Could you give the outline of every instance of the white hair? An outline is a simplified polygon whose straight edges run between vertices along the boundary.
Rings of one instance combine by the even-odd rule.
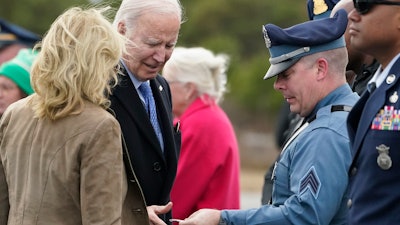
[[[226,72],[229,64],[229,57],[225,54],[215,54],[211,51],[201,47],[186,48],[182,47],[176,47],[173,52],[170,59],[167,62],[164,67],[164,71],[168,71],[170,80],[186,83],[192,83],[196,85],[199,97],[206,94],[213,98],[217,103],[221,101],[226,90],[227,78]]]
[[[115,16],[113,24],[114,27],[117,27],[119,22],[124,22],[128,30],[134,29],[136,22],[141,15],[146,12],[153,12],[157,14],[175,14],[183,24],[183,8],[179,0],[123,0]]]

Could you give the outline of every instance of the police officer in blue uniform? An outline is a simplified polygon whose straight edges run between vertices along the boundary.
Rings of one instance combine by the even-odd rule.
[[[284,144],[290,137],[299,125],[303,119],[299,115],[290,111],[289,104],[284,101],[278,114],[278,118],[276,126],[276,142],[280,152]],[[340,0],[307,0],[307,8],[308,16],[310,20],[330,17],[332,10],[339,1]],[[264,182],[262,192],[262,196],[261,200],[262,204],[266,204],[270,202],[272,193],[272,187],[273,183],[271,178],[274,167],[272,164],[264,176]]]
[[[362,95],[348,116],[348,131],[352,149],[353,159],[349,173],[350,178],[349,185],[349,224],[356,225],[389,225],[400,224],[400,124],[399,120],[400,110],[399,96],[400,92],[400,19],[400,1],[396,0],[388,1],[375,1],[353,0],[355,10],[349,12],[351,44],[354,48],[371,55],[381,64],[368,84],[368,89]]]
[[[274,88],[282,93],[285,99],[290,105],[290,110],[305,118],[305,122],[292,136],[284,146],[279,160],[276,164],[273,175],[273,184],[272,203],[256,209],[238,210],[227,210],[201,209],[180,223],[180,225],[215,225],[219,224],[274,225],[295,225],[309,224],[340,225],[347,224],[347,197],[346,193],[348,181],[347,173],[351,162],[351,154],[346,125],[346,119],[351,108],[359,98],[357,94],[353,93],[345,78],[345,70],[348,60],[343,36],[347,25],[347,13],[341,9],[334,17],[309,21],[284,29],[272,24],[263,25],[264,37],[271,56],[269,61],[271,65],[264,79],[276,77]]]

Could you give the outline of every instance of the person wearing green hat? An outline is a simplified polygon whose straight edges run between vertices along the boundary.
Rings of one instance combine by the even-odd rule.
[[[10,104],[31,94],[34,92],[31,86],[30,81],[30,69],[33,62],[36,57],[37,53],[31,49],[25,48],[20,50],[16,56],[11,60],[1,64],[0,69],[0,114],[1,116]]]

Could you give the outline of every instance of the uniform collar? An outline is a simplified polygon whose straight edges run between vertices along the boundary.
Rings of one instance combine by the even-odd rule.
[[[386,68],[382,71],[381,65],[379,66],[374,75],[368,83],[369,84],[373,82],[375,82],[377,88],[384,82],[391,69],[394,64],[398,59],[400,56],[400,52],[397,56],[392,59]]]

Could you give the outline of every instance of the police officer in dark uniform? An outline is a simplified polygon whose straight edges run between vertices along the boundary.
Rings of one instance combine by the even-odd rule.
[[[347,127],[352,148],[353,160],[349,172],[349,199],[348,203],[349,213],[349,224],[356,225],[391,225],[400,223],[400,109],[400,103],[399,99],[400,89],[400,19],[400,0],[378,1],[353,0],[355,9],[349,13],[350,24],[349,29],[351,44],[354,48],[371,55],[381,64],[368,84],[368,91],[365,91],[348,116]]]

